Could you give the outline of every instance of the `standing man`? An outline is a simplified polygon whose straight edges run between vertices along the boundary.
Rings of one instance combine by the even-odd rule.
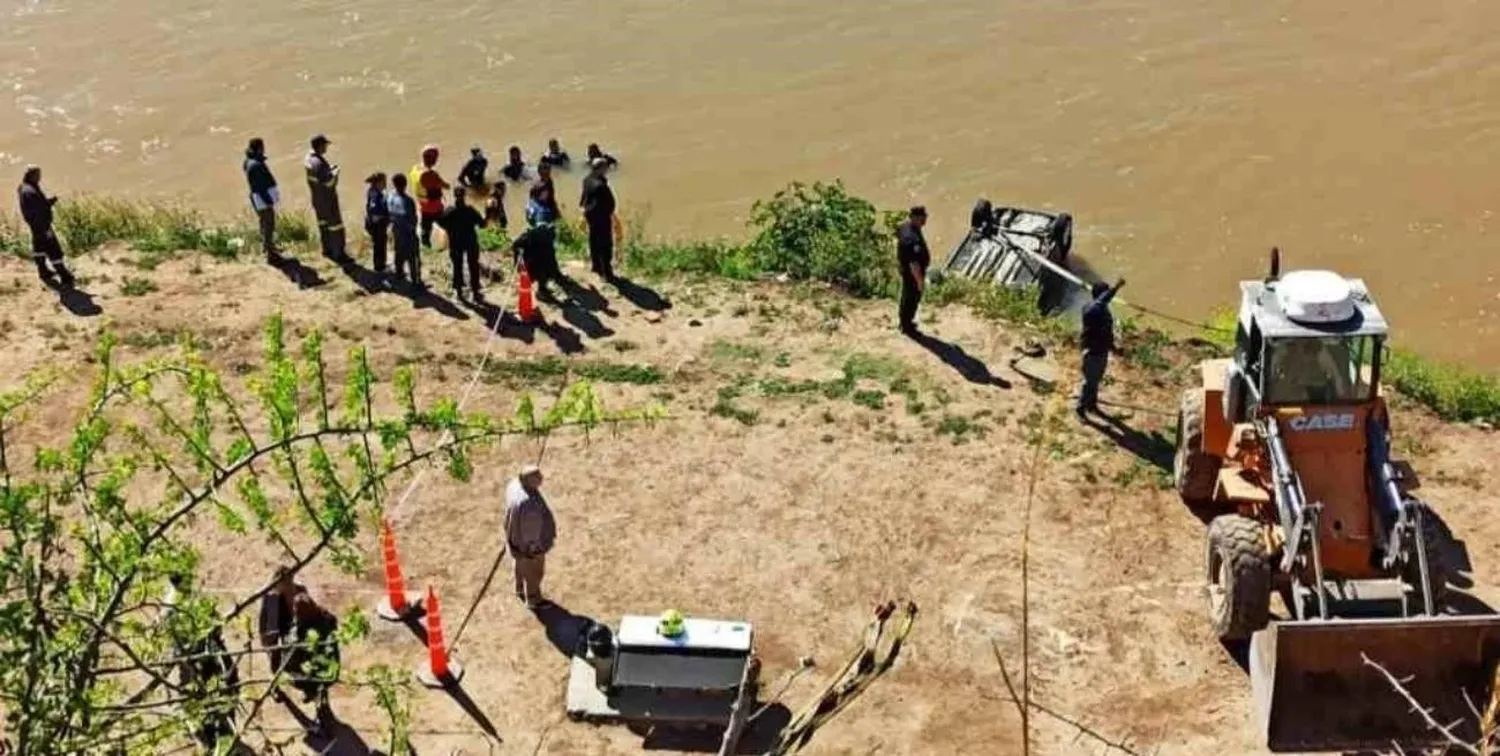
[[[391,216],[386,195],[386,173],[376,172],[367,178],[367,192],[365,206],[365,227],[371,239],[373,256],[373,270],[379,274],[384,274],[387,269],[387,251],[391,221]]]
[[[334,260],[342,260],[346,257],[345,233],[337,191],[340,169],[328,161],[326,154],[330,141],[326,135],[316,134],[310,141],[311,149],[305,161],[305,169],[314,213],[319,226],[320,239],[324,256]]]
[[[535,223],[552,223],[559,220],[561,213],[556,197],[555,185],[552,176],[552,167],[550,163],[542,162],[537,165],[536,169],[538,176],[537,181],[531,187],[529,197],[536,207],[535,218]]]
[[[452,267],[452,282],[454,293],[461,301],[464,297],[464,268],[467,264],[471,291],[476,302],[482,300],[482,281],[479,270],[479,250],[478,229],[486,225],[485,218],[474,208],[466,203],[466,191],[462,186],[454,189],[454,204],[443,213],[439,223],[448,236],[450,260]]]
[[[422,284],[420,273],[420,242],[418,234],[417,204],[407,191],[408,183],[406,175],[397,173],[392,179],[393,191],[387,196],[387,205],[392,227],[395,258],[395,276],[399,281],[408,276],[412,284],[420,288]]]
[[[50,282],[56,276],[64,287],[71,288],[75,285],[74,276],[65,265],[62,248],[53,229],[53,208],[58,198],[46,196],[40,185],[42,173],[40,167],[32,165],[25,169],[22,184],[17,188],[20,213],[32,236],[33,258],[40,278],[45,282]]]
[[[460,185],[468,189],[483,192],[487,187],[486,176],[488,161],[484,155],[480,146],[476,144],[471,149],[471,156],[461,169],[458,180]]]
[[[250,140],[246,149],[243,169],[248,183],[251,204],[258,217],[264,255],[267,262],[274,265],[282,261],[273,243],[276,224],[276,207],[280,201],[277,183],[267,164],[263,139],[257,137]]]
[[[444,210],[443,193],[451,187],[441,176],[436,169],[440,155],[439,150],[435,145],[428,145],[422,151],[419,164],[412,169],[412,179],[417,196],[420,213],[421,242],[424,247],[431,248],[431,232]]]
[[[1082,329],[1081,338],[1083,350],[1082,365],[1083,382],[1075,411],[1081,420],[1090,412],[1101,414],[1098,405],[1098,391],[1107,369],[1109,354],[1115,348],[1114,333],[1114,319],[1109,307],[1111,301],[1126,282],[1122,277],[1112,287],[1102,282],[1095,282],[1091,288],[1092,302],[1085,307],[1082,314]]]
[[[897,248],[898,270],[901,282],[899,313],[900,330],[907,335],[917,334],[915,319],[920,301],[925,289],[925,278],[930,262],[930,253],[922,230],[927,220],[927,212],[924,206],[915,206],[909,209],[909,217],[897,229]]]
[[[261,647],[267,651],[273,674],[282,669],[287,657],[285,646],[291,643],[293,636],[293,604],[298,595],[306,594],[307,589],[296,581],[290,568],[284,566],[277,569],[271,589],[262,597],[258,625]]]
[[[616,199],[605,175],[610,165],[603,157],[597,157],[590,161],[590,174],[583,182],[580,202],[588,229],[588,237],[592,270],[608,282],[613,282],[615,278],[612,263],[614,240],[613,220],[616,209]]]
[[[545,555],[554,545],[556,534],[555,519],[540,490],[543,480],[542,471],[535,464],[523,467],[518,477],[509,482],[506,489],[505,529],[507,544],[514,562],[514,584],[516,595],[530,608],[535,609],[544,601],[541,590],[545,569]]]
[[[340,649],[337,636],[338,620],[333,614],[320,606],[308,593],[304,592],[297,595],[292,603],[293,621],[293,633],[296,644],[288,656],[286,674],[291,683],[303,696],[303,703],[315,703],[315,732],[324,735],[335,719],[330,706],[329,690],[339,680],[341,669]]]
[[[535,284],[539,298],[551,300],[555,298],[549,287],[550,283],[559,279],[561,274],[556,255],[556,225],[549,223],[542,223],[529,228],[514,240],[512,247],[518,269],[523,265]]]

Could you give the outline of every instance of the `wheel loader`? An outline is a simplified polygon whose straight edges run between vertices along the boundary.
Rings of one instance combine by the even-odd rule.
[[[1500,647],[1500,616],[1461,616],[1443,611],[1450,567],[1440,522],[1414,493],[1420,485],[1410,466],[1393,457],[1390,417],[1379,383],[1389,326],[1363,281],[1316,269],[1279,274],[1280,254],[1275,249],[1266,280],[1242,282],[1233,356],[1200,364],[1201,384],[1182,393],[1173,478],[1184,503],[1208,520],[1205,557],[1210,619],[1217,637],[1230,644],[1247,642],[1255,724],[1272,752],[1318,752],[1421,747],[1443,741],[1382,673],[1387,671],[1444,726],[1457,722],[1454,733],[1477,741],[1478,726],[1468,700],[1481,710],[1489,703]],[[1284,617],[1271,621],[1272,594],[1279,596]]]

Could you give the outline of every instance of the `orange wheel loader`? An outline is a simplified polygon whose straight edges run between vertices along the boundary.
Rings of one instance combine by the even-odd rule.
[[[1273,752],[1316,752],[1421,747],[1443,741],[1375,665],[1388,670],[1441,723],[1472,742],[1480,737],[1470,701],[1481,710],[1489,703],[1500,646],[1500,615],[1460,616],[1443,612],[1449,570],[1436,518],[1413,493],[1418,483],[1409,466],[1392,458],[1389,413],[1379,385],[1388,325],[1363,283],[1326,271],[1279,272],[1280,252],[1273,249],[1269,277],[1242,283],[1233,357],[1201,364],[1201,385],[1182,394],[1174,472],[1176,488],[1186,504],[1209,517],[1205,560],[1210,619],[1217,636],[1229,643],[1248,641],[1255,723]],[[1271,594],[1279,594],[1287,617],[1271,621]]]

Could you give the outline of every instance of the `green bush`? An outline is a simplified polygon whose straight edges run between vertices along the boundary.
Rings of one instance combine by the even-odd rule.
[[[768,200],[758,201],[752,206],[750,224],[756,235],[748,245],[756,267],[763,270],[784,273],[796,280],[819,280],[838,286],[856,296],[885,296],[894,292],[896,279],[893,242],[882,217],[871,203],[846,191],[840,181],[831,184],[815,183],[810,186],[795,182]]]
[[[1391,352],[1384,368],[1384,381],[1406,396],[1431,409],[1444,419],[1461,421],[1482,420],[1500,423],[1500,378],[1456,366],[1428,360],[1408,351],[1396,349]]]
[[[629,269],[650,276],[660,276],[670,274],[714,275],[739,280],[751,280],[760,273],[753,257],[746,248],[721,241],[691,242],[655,242],[633,241],[624,248],[624,264]]]
[[[27,235],[19,221],[8,215],[0,215],[0,255],[4,255],[29,258],[31,251]]]
[[[278,212],[275,240],[279,245],[292,246],[306,244],[312,241],[313,235],[313,222],[305,213],[295,212]],[[253,234],[254,238],[259,239],[258,231]]]

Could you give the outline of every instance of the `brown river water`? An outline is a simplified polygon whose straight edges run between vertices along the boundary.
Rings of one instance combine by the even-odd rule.
[[[19,177],[24,162],[43,164],[51,191],[183,197],[216,212],[247,212],[238,160],[247,136],[264,135],[290,202],[305,204],[298,165],[308,135],[326,130],[351,180],[375,169],[405,170],[424,141],[442,144],[449,172],[477,140],[498,160],[513,141],[533,155],[554,134],[576,155],[594,140],[623,160],[614,183],[628,209],[649,214],[649,231],[667,236],[741,234],[749,204],[793,179],[841,178],[854,190],[889,208],[924,202],[934,215],[929,241],[943,253],[959,239],[973,200],[1068,210],[1079,219],[1077,251],[1105,276],[1126,275],[1134,301],[1195,318],[1236,300],[1235,280],[1262,275],[1268,247],[1280,244],[1291,267],[1327,267],[1368,280],[1405,345],[1491,369],[1500,365],[1500,229],[1493,231],[1500,177],[1500,4],[1495,0],[1434,0],[1362,4],[1277,0],[897,0],[858,2],[791,0],[426,0],[0,0],[0,170]],[[359,185],[344,186],[346,211],[359,211]]]

